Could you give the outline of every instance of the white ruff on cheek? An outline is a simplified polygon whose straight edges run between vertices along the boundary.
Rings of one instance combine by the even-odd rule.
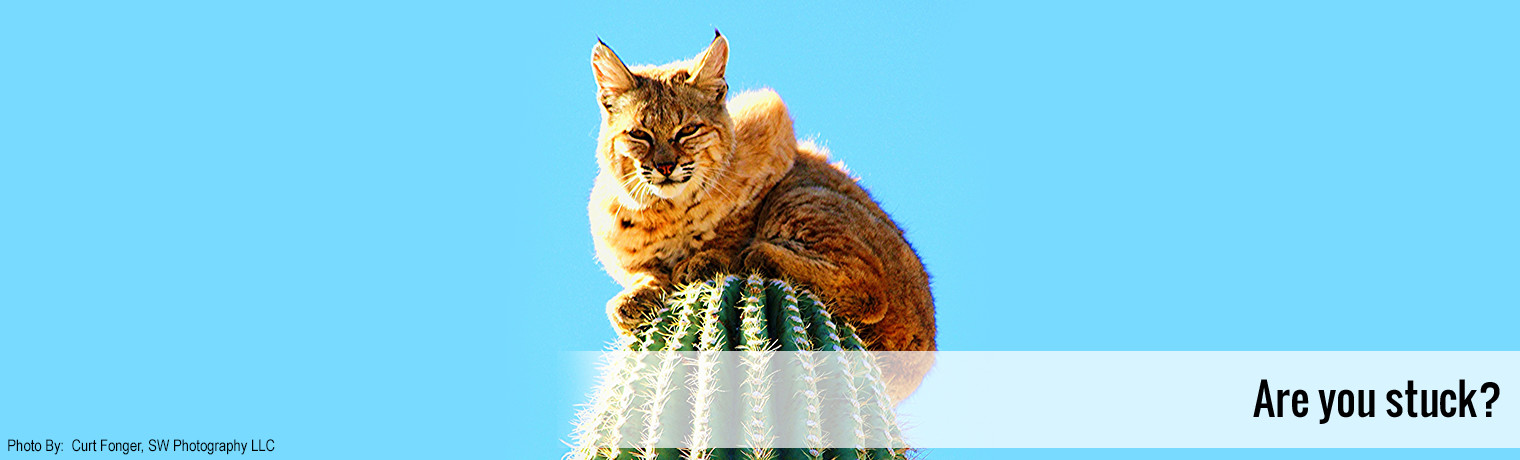
[[[634,211],[638,211],[643,209],[646,207],[646,203],[641,203],[631,196],[627,190],[624,190],[623,193],[618,194],[617,198],[620,205],[625,208]]]
[[[643,210],[654,198],[649,191],[650,186],[634,173],[624,173],[618,175],[617,200],[622,207],[635,211]]]

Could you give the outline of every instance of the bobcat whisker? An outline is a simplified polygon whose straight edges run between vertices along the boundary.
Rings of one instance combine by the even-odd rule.
[[[623,189],[628,191],[629,196],[633,198],[636,202],[642,202],[653,195],[652,191],[647,190],[648,185],[646,180],[642,179],[638,171],[632,171],[624,176],[621,184]]]
[[[715,173],[706,180],[703,189],[704,192],[714,192],[718,198],[725,201],[734,200],[738,198],[737,193],[729,188],[728,181],[725,180],[728,173],[724,170],[718,168]]]

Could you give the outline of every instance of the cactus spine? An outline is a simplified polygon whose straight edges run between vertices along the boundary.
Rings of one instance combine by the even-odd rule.
[[[850,324],[835,322],[822,302],[810,292],[800,291],[784,281],[751,277],[724,276],[684,288],[668,296],[647,327],[613,345],[615,352],[623,352],[631,359],[610,359],[590,406],[581,411],[573,436],[575,447],[565,458],[580,460],[743,460],[904,459],[907,449],[866,446],[904,445],[882,376]],[[802,440],[802,448],[774,445],[778,433]],[[848,405],[848,416],[828,416],[824,408],[829,403]],[[724,352],[736,353],[739,359],[727,365],[719,357]],[[773,401],[769,395],[798,395],[787,401]],[[740,413],[714,415],[724,407],[732,407]],[[711,448],[715,445],[741,445],[749,448]],[[639,353],[647,351],[688,351],[693,353]],[[738,426],[727,426],[722,420],[739,420]],[[690,448],[658,447],[680,444]],[[722,382],[738,382],[727,389]]]

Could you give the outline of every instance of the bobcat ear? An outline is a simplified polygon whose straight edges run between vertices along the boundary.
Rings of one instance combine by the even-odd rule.
[[[593,52],[591,62],[600,95],[604,97],[632,89],[635,85],[635,79],[633,75],[616,54],[604,43],[599,38]]]
[[[696,63],[689,81],[693,85],[701,88],[717,91],[719,101],[726,92],[727,87],[724,77],[728,55],[728,45],[726,39],[715,29],[715,37],[712,43],[702,54]]]

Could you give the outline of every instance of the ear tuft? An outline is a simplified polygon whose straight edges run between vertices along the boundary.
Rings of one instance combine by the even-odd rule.
[[[715,38],[708,48],[701,54],[693,69],[692,76],[689,81],[692,85],[718,92],[720,100],[727,87],[724,76],[728,54],[728,42],[715,28]]]
[[[604,96],[619,93],[633,88],[635,84],[635,79],[633,75],[620,59],[599,37],[594,47],[591,61],[596,82],[600,91]]]

